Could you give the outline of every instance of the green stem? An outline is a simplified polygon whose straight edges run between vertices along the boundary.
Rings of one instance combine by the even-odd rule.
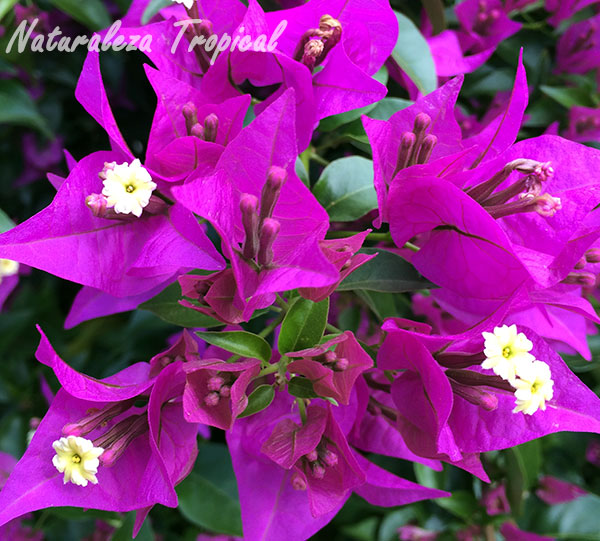
[[[298,405],[299,411],[303,425],[307,422],[306,405],[306,404],[304,400],[305,399],[296,398],[296,402]]]
[[[288,305],[286,301],[281,297],[279,293],[277,293],[276,296],[276,300],[277,304],[281,307],[283,312],[287,312],[288,308]]]
[[[344,331],[328,323],[327,325],[326,323],[326,330],[333,333],[338,334],[342,334]]]
[[[409,242],[406,242],[403,247],[410,250],[414,252],[418,252],[420,249],[419,247]]]
[[[270,364],[264,368],[260,371],[257,377],[258,378],[277,372],[280,368],[279,363],[272,363],[274,364]]]
[[[257,335],[261,337],[265,338],[271,334],[282,321],[283,320],[285,316],[285,312],[281,311],[276,319],[272,322],[264,329]]]
[[[315,152],[312,152],[309,157],[314,161],[326,167],[331,163],[325,159]]]

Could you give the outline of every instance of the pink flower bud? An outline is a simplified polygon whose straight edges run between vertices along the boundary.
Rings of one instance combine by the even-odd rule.
[[[205,141],[210,142],[216,142],[218,132],[219,120],[216,114],[212,113],[205,118],[204,123],[204,137]]]
[[[242,214],[242,222],[245,234],[245,238],[243,246],[243,256],[248,259],[254,259],[258,252],[258,225],[259,221],[258,208],[258,200],[254,195],[248,194],[242,194],[240,201],[240,207]]]
[[[225,382],[224,378],[223,378],[219,376],[216,376],[212,377],[208,380],[207,387],[209,391],[219,391]]]
[[[220,396],[218,392],[211,392],[205,396],[204,401],[207,406],[212,407],[217,406],[220,400]]]
[[[262,266],[267,266],[271,264],[274,258],[273,249],[273,245],[280,231],[280,224],[278,221],[271,218],[266,218],[263,222],[260,232],[259,241],[259,248],[257,258],[257,262]]]
[[[271,218],[282,188],[287,179],[287,173],[285,169],[273,165],[269,170],[267,175],[267,179],[261,193],[260,210],[260,218],[261,222],[267,218]]]

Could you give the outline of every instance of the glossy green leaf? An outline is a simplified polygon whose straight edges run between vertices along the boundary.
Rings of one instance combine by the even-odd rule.
[[[147,24],[160,10],[172,4],[172,0],[151,0],[144,11],[142,16],[141,21],[143,25]]]
[[[112,24],[112,20],[103,2],[99,0],[49,0],[57,8],[92,30],[99,30],[107,28]]]
[[[310,399],[311,398],[316,398],[319,396],[314,390],[313,383],[307,378],[297,376],[299,377],[293,377],[288,383],[288,390],[289,394],[298,398]]]
[[[400,294],[393,294],[369,290],[355,290],[356,295],[363,300],[380,321],[390,317],[404,317],[409,315],[410,305],[407,299]]]
[[[259,412],[267,408],[273,401],[275,394],[274,389],[272,385],[261,385],[254,390],[248,397],[248,404],[244,411],[237,418],[241,418],[249,416]]]
[[[12,10],[14,6],[18,3],[19,0],[0,0],[0,20]]]
[[[189,328],[209,328],[223,325],[223,323],[211,317],[189,308],[182,306],[179,302],[182,298],[181,293],[181,289],[178,283],[174,283],[169,286],[158,295],[146,302],[140,305],[138,308],[152,312],[163,320],[178,326]]]
[[[338,287],[338,291],[365,290],[393,293],[413,291],[430,288],[434,285],[421,276],[412,265],[398,255],[382,249],[367,248],[360,250],[361,253],[378,254],[375,258],[369,261],[350,274]]]
[[[565,107],[570,108],[574,106],[579,106],[594,107],[596,104],[587,90],[579,87],[552,87],[543,85],[539,87],[543,93]]]
[[[296,161],[295,167],[295,171],[297,175],[304,184],[310,189],[310,183],[309,174],[306,167],[304,163],[299,156]]]
[[[214,532],[234,536],[242,536],[241,514],[239,504],[218,486],[193,471],[177,488],[179,503],[179,509],[186,519],[199,526]]]
[[[0,123],[12,124],[24,126],[36,129],[48,137],[53,138],[52,134],[48,127],[46,122],[39,112],[36,105],[24,87],[16,81],[12,80],[0,80]]]
[[[9,217],[5,212],[0,209],[0,233],[1,233],[5,232],[15,227],[15,224]]]
[[[271,357],[271,348],[264,338],[252,333],[245,331],[208,331],[206,332],[198,332],[195,334],[208,343],[226,350],[243,357],[258,359],[268,364]]]
[[[317,303],[298,297],[291,306],[282,323],[278,343],[279,352],[283,355],[289,352],[298,351],[312,347],[318,343],[323,335],[327,321],[329,310],[329,298]]]
[[[519,456],[521,462],[525,480],[525,488],[530,489],[537,485],[542,462],[540,440],[532,440],[532,441],[522,444],[512,449],[514,450]]]
[[[130,541],[133,537],[133,529],[135,524],[136,512],[134,511],[125,514],[122,525],[114,532],[111,538],[111,541]],[[155,537],[148,519],[146,519],[143,524],[136,538],[136,541],[153,541]]]
[[[374,174],[372,161],[358,156],[352,156],[336,160],[326,167],[314,187],[313,192],[318,201],[324,206],[332,221],[353,221],[363,216],[377,207],[377,198],[373,183]]]
[[[527,477],[523,460],[517,448],[507,449],[504,452],[506,470],[506,493],[511,509],[513,516],[517,517],[521,514],[523,501],[523,493],[525,489]]]
[[[474,513],[478,510],[479,506],[477,501],[471,493],[463,490],[452,491],[452,496],[447,498],[439,498],[435,500],[436,504],[456,516],[466,521],[470,520]]]
[[[409,18],[395,11],[398,20],[399,30],[397,43],[392,53],[392,58],[414,83],[422,94],[427,94],[433,91],[437,88],[437,76],[433,59],[428,45],[425,39],[419,30]]]

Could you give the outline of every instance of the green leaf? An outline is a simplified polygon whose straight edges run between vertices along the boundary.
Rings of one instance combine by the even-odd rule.
[[[295,171],[297,175],[304,184],[310,189],[310,183],[309,174],[306,167],[304,163],[299,156],[296,161],[295,167]]]
[[[111,538],[111,541],[129,541],[133,539],[133,532],[136,516],[136,512],[132,511],[125,515],[122,526],[115,531]],[[145,520],[136,538],[136,541],[153,541],[155,537],[151,527],[149,520]]]
[[[410,306],[407,300],[400,294],[393,294],[369,290],[356,290],[356,295],[362,299],[377,317],[381,321],[390,317],[403,317],[407,316],[410,310]]]
[[[0,80],[0,124],[4,123],[25,126],[37,129],[49,138],[53,137],[52,133],[49,129],[46,122],[39,112],[36,105],[29,94],[21,84],[13,80]]]
[[[525,488],[526,478],[525,466],[521,455],[517,449],[513,448],[504,450],[506,469],[506,493],[511,509],[513,516],[517,517],[522,513],[523,493]]]
[[[435,287],[429,281],[420,276],[413,266],[397,254],[382,249],[372,248],[360,249],[360,253],[373,254],[378,254],[375,258],[369,261],[350,274],[338,287],[338,291],[348,291],[361,289],[382,292],[395,293],[413,291]]]
[[[322,132],[329,132],[337,129],[342,126],[360,118],[363,115],[375,108],[376,104],[370,104],[370,105],[343,113],[324,118],[319,122],[318,130]]]
[[[226,350],[243,357],[259,359],[267,364],[270,360],[272,352],[270,346],[265,339],[255,334],[245,331],[209,331],[205,332],[196,332],[197,335],[208,343]]]
[[[0,20],[13,9],[13,7],[17,4],[19,0],[0,0]]]
[[[1,233],[5,232],[15,227],[15,224],[9,217],[5,212],[0,209],[0,233]]]
[[[111,18],[104,4],[99,0],[50,0],[50,3],[79,22],[86,26],[92,30],[100,30],[109,27],[112,22]]]
[[[186,519],[195,524],[216,533],[234,536],[242,536],[241,514],[239,504],[219,487],[193,471],[177,488],[179,503],[179,509]]]
[[[392,97],[386,98],[377,103],[377,105],[366,115],[370,118],[378,120],[387,120],[397,112],[411,106],[414,102],[405,99]]]
[[[543,93],[565,107],[570,108],[574,106],[582,106],[593,107],[596,105],[587,90],[577,87],[552,87],[541,84],[540,88]]]
[[[209,328],[223,325],[223,323],[217,320],[190,308],[185,307],[179,304],[181,297],[181,289],[178,283],[173,283],[155,297],[140,305],[138,308],[152,312],[163,320],[178,326],[189,328]]]
[[[443,471],[438,472],[422,464],[414,462],[413,465],[414,472],[418,483],[428,488],[443,489],[444,484],[445,472]]]
[[[289,394],[298,398],[308,399],[313,398],[318,398],[319,396],[314,390],[313,383],[308,379],[304,377],[292,377],[288,383],[288,390]]]
[[[313,192],[318,201],[324,206],[332,221],[353,221],[363,216],[378,206],[376,194],[373,183],[374,174],[372,161],[358,156],[352,156],[335,160],[323,170],[321,176],[313,188]]]
[[[540,442],[539,440],[532,440],[532,441],[519,445],[513,448],[513,451],[518,454],[522,466],[525,479],[525,488],[529,489],[537,485],[542,460]]]
[[[437,505],[456,516],[466,521],[470,521],[472,517],[479,508],[478,502],[470,492],[459,490],[452,490],[452,496],[448,498],[439,498],[434,500]]]
[[[249,416],[259,412],[267,408],[273,401],[275,394],[273,386],[269,385],[261,385],[254,390],[248,397],[248,404],[244,411],[237,418],[241,418]]]
[[[318,344],[324,332],[329,311],[329,298],[318,303],[299,297],[298,297],[291,306],[282,323],[278,343],[279,352],[283,355],[289,352],[299,351],[313,346]]]
[[[172,0],[151,0],[148,5],[143,14],[141,19],[142,25],[146,25],[160,10],[172,4]]]
[[[392,53],[392,58],[414,83],[422,94],[427,94],[433,91],[437,88],[437,76],[433,59],[428,44],[418,29],[409,18],[395,11],[398,20],[399,32],[397,43]]]

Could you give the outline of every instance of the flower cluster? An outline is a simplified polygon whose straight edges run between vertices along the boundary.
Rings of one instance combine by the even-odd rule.
[[[557,431],[600,432],[600,399],[572,373],[559,354],[576,352],[589,359],[590,325],[600,322],[593,303],[600,260],[600,151],[577,143],[599,130],[596,112],[572,111],[571,141],[549,134],[517,141],[530,95],[521,53],[512,90],[481,119],[470,119],[456,106],[463,79],[522,27],[510,17],[530,1],[466,0],[455,7],[459,29],[435,32],[429,23],[423,25],[442,86],[427,94],[407,81],[408,67],[397,63],[398,15],[386,0],[311,0],[292,8],[266,12],[257,1],[176,0],[141,23],[148,2],[134,0],[118,37],[128,42],[143,33],[155,37],[144,71],[157,99],[143,158],[136,143],[129,146],[115,120],[103,81],[99,52],[89,51],[74,95],[106,132],[110,147],[69,162],[68,177],[50,176],[57,193],[46,209],[0,235],[0,285],[27,265],[81,285],[65,323],[68,329],[90,319],[148,307],[179,328],[169,348],[101,380],[78,372],[60,358],[42,331],[36,358],[53,371],[62,386],[0,494],[0,525],[32,511],[62,505],[136,513],[135,534],[154,505],[178,506],[176,486],[191,473],[198,454],[198,437],[208,426],[224,431],[237,481],[245,539],[304,541],[325,526],[354,493],[373,505],[388,507],[449,496],[449,492],[415,483],[381,467],[374,455],[396,457],[440,470],[445,462],[490,482],[480,454],[512,447]],[[170,49],[177,22],[191,20],[182,37],[191,44],[229,34],[240,41],[246,34],[256,43],[288,22],[274,50],[229,48],[213,56],[206,47]],[[559,41],[558,68],[582,74],[593,60],[575,25]],[[321,151],[340,144],[327,133],[351,122],[356,146],[373,160],[348,155],[328,163]],[[415,100],[385,101],[388,68]],[[555,25],[566,17],[562,5],[546,2]],[[592,20],[585,37],[593,42]]]

